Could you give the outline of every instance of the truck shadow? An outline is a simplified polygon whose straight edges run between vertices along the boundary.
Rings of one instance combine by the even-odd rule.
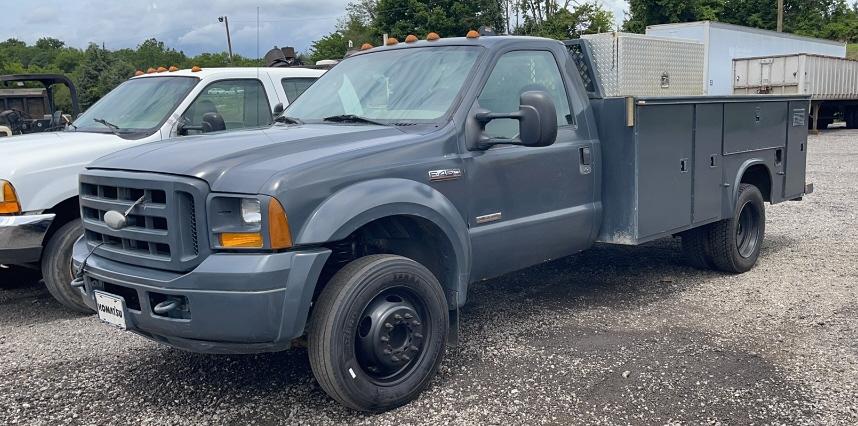
[[[13,267],[9,269],[0,269],[0,325],[10,328],[23,327],[35,324],[41,324],[81,317],[87,315],[69,311],[54,299],[41,281],[41,275],[38,271],[22,268]]]
[[[533,336],[522,331],[521,324],[542,319],[547,312],[600,310],[615,311],[618,316],[628,307],[657,301],[722,274],[695,270],[684,264],[677,241],[665,240],[638,247],[597,246],[590,251],[473,285],[469,304],[462,312],[462,338],[460,347],[450,351],[440,374],[424,397],[413,404],[426,405],[445,403],[432,389],[467,386],[475,380],[502,393],[506,379],[497,375],[524,375],[536,377],[551,370],[536,361],[519,365],[494,365],[479,355],[487,345],[508,344],[510,336]],[[122,395],[133,395],[133,403],[168,408],[177,413],[192,412],[199,401],[219,400],[238,406],[253,407],[246,414],[232,413],[234,417],[218,419],[230,423],[259,418],[264,413],[282,415],[283,400],[288,400],[288,413],[314,413],[322,408],[331,419],[354,420],[356,414],[336,404],[322,392],[312,375],[305,349],[297,349],[283,353],[237,356],[218,356],[194,354],[147,344],[134,357],[118,365],[104,366],[118,372],[113,376],[126,378],[105,387],[123,387]],[[728,347],[711,336],[686,330],[669,337],[658,333],[597,335],[591,330],[567,324],[557,328],[547,328],[548,335],[539,338],[527,337],[517,343],[521,350],[554,346],[548,352],[565,351],[595,368],[607,352],[626,350],[649,365],[658,365],[660,351],[683,365],[683,369],[722,375],[724,383],[712,382],[713,389],[722,386],[726,389],[749,388],[748,395],[775,394],[799,400],[807,399],[767,361],[752,353]],[[561,382],[557,385],[584,398],[622,406],[627,384],[606,369],[578,381]],[[661,414],[668,415],[685,401],[685,391],[692,389],[684,377],[674,377],[667,382],[653,385],[670,389],[659,403]],[[764,249],[762,261],[795,242],[788,237],[773,235]],[[727,416],[736,420],[748,411],[734,410]],[[759,375],[766,375],[768,381],[754,388]],[[653,379],[655,372],[635,372]],[[611,371],[621,368],[627,360],[622,359]],[[676,353],[676,347],[683,347],[687,354]]]

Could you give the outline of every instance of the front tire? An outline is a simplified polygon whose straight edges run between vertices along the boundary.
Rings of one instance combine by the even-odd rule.
[[[81,313],[94,313],[91,309],[85,305],[78,290],[70,286],[73,277],[71,260],[73,244],[83,233],[82,222],[78,219],[65,224],[58,229],[51,237],[44,249],[41,265],[42,273],[45,284],[51,295],[66,308]]]
[[[712,259],[716,268],[725,272],[737,274],[746,272],[753,268],[758,259],[765,234],[765,210],[763,197],[756,185],[740,184],[734,218],[713,224],[709,237],[709,245],[713,255]]]
[[[313,373],[323,390],[331,397],[347,407],[366,412],[381,412],[400,406],[416,398],[429,384],[439,367],[445,350],[449,319],[445,295],[440,283],[430,271],[415,261],[395,255],[372,255],[355,260],[335,274],[320,295],[312,314],[308,333],[309,357]]]

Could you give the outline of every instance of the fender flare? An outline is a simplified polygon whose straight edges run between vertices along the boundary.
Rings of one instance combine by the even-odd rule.
[[[456,279],[455,288],[446,289],[455,291],[456,306],[462,306],[466,299],[471,267],[471,246],[467,225],[459,212],[448,198],[430,186],[416,181],[398,178],[383,178],[353,184],[338,191],[321,203],[308,218],[297,234],[295,245],[315,245],[344,239],[361,227],[375,220],[397,215],[414,216],[427,220],[439,228],[445,235],[453,249],[456,261]]]
[[[743,177],[749,168],[758,165],[762,165],[767,171],[772,187],[774,186],[774,178],[771,169],[764,159],[756,157],[744,161],[739,168],[734,183],[730,198],[730,202],[731,212],[735,207],[735,202],[740,184]],[[772,196],[772,193],[767,195]],[[772,192],[773,188],[771,188]]]

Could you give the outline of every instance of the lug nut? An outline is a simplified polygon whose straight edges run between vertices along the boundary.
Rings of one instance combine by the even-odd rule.
[[[380,339],[383,342],[388,342],[390,340],[388,336],[381,336]]]
[[[383,352],[386,355],[390,355],[392,353],[391,349],[384,349]]]
[[[400,360],[400,358],[394,355],[395,356],[391,356],[391,361],[395,362],[399,362]]]
[[[413,317],[413,315],[409,313],[406,313],[404,316],[405,319],[412,319]]]
[[[412,321],[412,325],[415,326],[420,326],[421,324],[421,322],[417,320],[413,320],[415,321]]]
[[[401,357],[402,359],[406,361],[410,361],[411,358],[408,355],[404,354]]]
[[[390,323],[386,323],[385,322],[384,327],[388,329],[392,329],[395,327]]]
[[[399,314],[395,314],[394,317],[395,320],[402,320],[403,316]]]
[[[414,333],[414,337],[418,339],[422,339],[424,336],[420,333]]]
[[[410,345],[408,349],[412,351],[418,351],[418,347],[414,345]]]

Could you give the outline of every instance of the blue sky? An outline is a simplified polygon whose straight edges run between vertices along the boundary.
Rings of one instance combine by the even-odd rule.
[[[3,23],[0,27],[0,41],[14,37],[30,43],[41,37],[49,36],[63,40],[70,46],[85,47],[89,42],[103,43],[110,49],[134,47],[145,39],[154,37],[192,56],[202,52],[217,52],[227,50],[223,24],[217,22],[217,16],[225,15],[229,16],[234,52],[251,57],[257,57],[257,36],[259,49],[262,55],[273,46],[293,46],[302,51],[306,50],[312,41],[331,32],[349,0],[138,0],[45,0],[17,1],[5,0],[3,6]],[[623,10],[627,8],[625,0],[602,0],[603,4],[614,13],[618,22],[622,20]],[[257,25],[257,6],[260,12],[258,30]]]

